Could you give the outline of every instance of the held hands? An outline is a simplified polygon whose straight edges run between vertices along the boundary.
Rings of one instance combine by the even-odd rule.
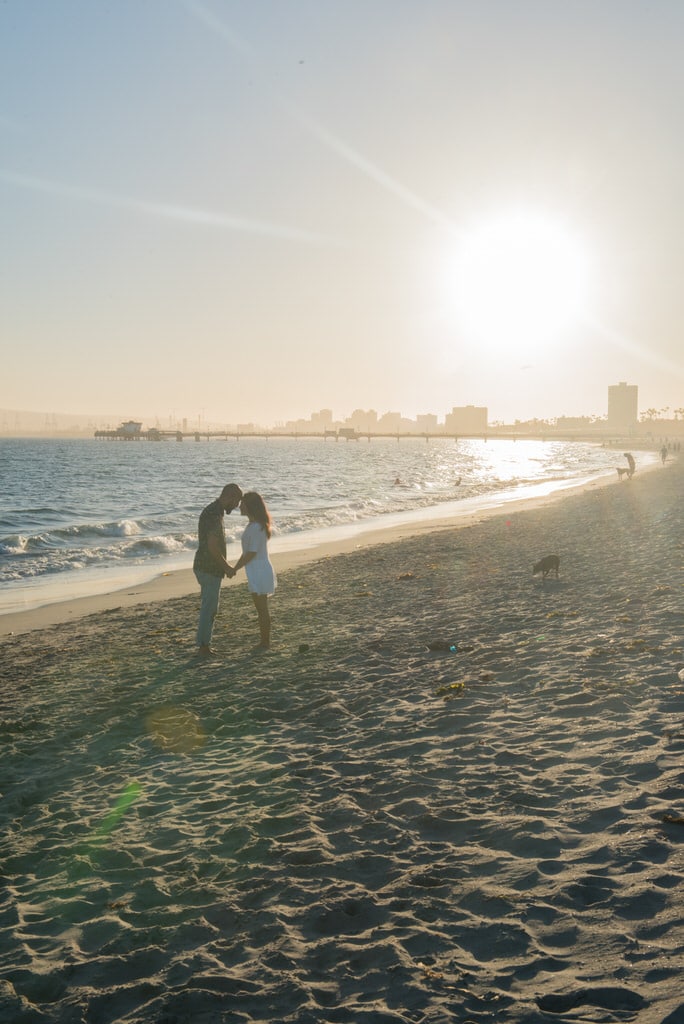
[[[237,574],[237,570],[232,566],[228,565],[226,570],[225,575],[230,579],[234,578]]]

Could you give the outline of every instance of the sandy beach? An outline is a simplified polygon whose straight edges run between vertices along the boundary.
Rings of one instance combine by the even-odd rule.
[[[0,639],[2,863],[0,1020],[20,1024],[221,1024],[290,1022],[343,1024],[609,1022],[683,1024],[684,662],[684,463],[680,460],[625,481],[465,520],[357,542],[354,550],[279,563],[279,588],[272,602],[274,649],[254,656],[258,628],[244,582],[225,586],[215,633],[216,660],[199,664],[193,646],[199,595],[183,580],[157,582],[155,590],[31,613],[5,624]],[[560,578],[532,576],[532,564],[548,552],[560,555]]]

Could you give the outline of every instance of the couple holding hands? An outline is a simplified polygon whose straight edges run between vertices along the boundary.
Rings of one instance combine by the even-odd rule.
[[[205,508],[199,517],[198,536],[199,543],[193,564],[193,569],[201,589],[201,601],[197,637],[200,658],[209,658],[214,654],[211,645],[214,622],[219,606],[221,584],[223,577],[233,578],[241,568],[245,568],[248,586],[258,615],[260,642],[256,649],[263,652],[270,647],[270,616],[267,599],[276,589],[276,575],[268,555],[267,543],[272,531],[271,517],[261,495],[256,492],[243,493],[238,484],[230,483],[224,487],[219,497]],[[226,561],[226,546],[223,522],[224,512],[229,514],[237,507],[249,521],[242,536],[242,554],[233,567]]]

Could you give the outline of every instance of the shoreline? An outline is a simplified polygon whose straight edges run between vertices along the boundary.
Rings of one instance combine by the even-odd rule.
[[[452,514],[432,516],[427,508],[424,516],[400,513],[382,518],[395,518],[399,521],[392,524],[368,522],[341,529],[342,538],[322,541],[304,547],[297,547],[297,534],[276,538],[271,545],[271,558],[278,574],[315,561],[353,552],[361,548],[390,543],[410,537],[419,537],[427,533],[462,528],[495,516],[524,509],[540,508],[574,494],[587,492],[603,486],[619,485],[612,472],[575,483],[564,483],[545,493],[515,497],[504,491],[483,499],[466,499],[463,505],[454,501]],[[199,592],[191,567],[164,571],[140,582],[131,582],[96,593],[73,598],[66,596],[34,606],[0,613],[0,638],[42,629],[101,612],[163,601]],[[657,462],[641,467],[640,476],[661,468]],[[234,581],[224,580],[222,590],[239,585],[241,578]],[[544,491],[546,484],[530,485],[534,491]],[[280,540],[285,550],[278,550]]]

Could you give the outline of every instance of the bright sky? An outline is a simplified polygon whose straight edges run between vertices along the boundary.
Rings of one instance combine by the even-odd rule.
[[[3,348],[0,407],[36,411],[192,418],[271,425],[328,407],[341,419],[357,408],[443,415],[456,405],[487,405],[491,420],[606,413],[609,383],[639,384],[639,409],[684,407],[684,132],[684,4],[679,0],[110,0],[6,0],[0,4],[0,326]]]

